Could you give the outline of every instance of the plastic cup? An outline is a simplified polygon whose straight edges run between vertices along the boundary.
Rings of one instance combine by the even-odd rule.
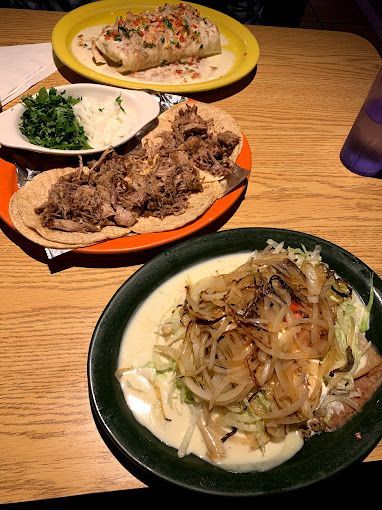
[[[377,176],[382,170],[382,68],[381,68],[352,127],[340,153],[340,158],[345,167],[355,173],[366,176]]]

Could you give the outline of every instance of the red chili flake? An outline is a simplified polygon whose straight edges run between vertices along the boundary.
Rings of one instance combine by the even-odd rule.
[[[175,74],[182,75],[183,74],[183,70],[179,69],[178,68],[175,72],[177,73]]]
[[[182,35],[179,37],[179,41],[183,43],[184,41],[185,43],[186,38]]]
[[[191,78],[194,79],[200,78],[201,76],[201,74],[199,72],[195,72],[191,74]]]

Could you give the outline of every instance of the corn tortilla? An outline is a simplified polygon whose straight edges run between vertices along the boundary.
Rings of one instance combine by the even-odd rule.
[[[18,206],[18,200],[19,196],[16,192],[11,198],[9,207],[11,219],[14,226],[24,237],[35,243],[43,246],[47,246],[47,240],[32,228],[27,226],[22,219]],[[50,248],[63,249],[67,249],[76,248],[78,245],[73,245],[51,242],[49,245]]]
[[[163,219],[151,216],[139,218],[135,225],[132,226],[132,230],[138,234],[153,232],[160,232],[179,228],[189,223],[194,220],[202,214],[221,196],[221,188],[218,183],[210,183],[204,187],[203,192],[192,194],[189,199],[187,209],[182,213],[178,215],[172,215],[164,217]]]

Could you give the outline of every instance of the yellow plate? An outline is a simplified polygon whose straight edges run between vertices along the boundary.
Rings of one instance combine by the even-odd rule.
[[[235,57],[231,68],[226,74],[218,78],[203,82],[182,84],[178,85],[159,83],[130,81],[106,75],[85,66],[73,53],[71,48],[73,39],[80,31],[92,26],[104,24],[114,24],[116,16],[125,16],[127,10],[134,12],[153,9],[159,4],[158,0],[135,0],[128,2],[121,0],[104,0],[88,4],[73,10],[64,16],[54,27],[52,35],[52,44],[57,57],[68,67],[79,74],[94,81],[126,88],[149,88],[155,90],[179,93],[184,92],[190,93],[210,90],[228,85],[247,75],[257,64],[260,52],[257,40],[245,26],[232,18],[215,10],[196,4],[192,4],[198,9],[202,16],[208,18],[217,25],[224,41],[223,47],[232,52]],[[169,4],[176,4],[179,0],[165,0]]]

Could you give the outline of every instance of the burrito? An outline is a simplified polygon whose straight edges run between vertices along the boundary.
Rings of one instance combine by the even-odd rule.
[[[164,4],[151,11],[146,11],[136,14],[128,12],[125,18],[119,16],[114,25],[106,25],[99,36],[92,41],[93,56],[96,63],[109,63],[115,66],[118,71],[125,74],[148,69],[176,62],[185,62],[191,58],[202,58],[217,54],[222,53],[219,30],[216,25],[206,18],[201,17],[199,11],[189,4],[180,3],[173,5]]]

